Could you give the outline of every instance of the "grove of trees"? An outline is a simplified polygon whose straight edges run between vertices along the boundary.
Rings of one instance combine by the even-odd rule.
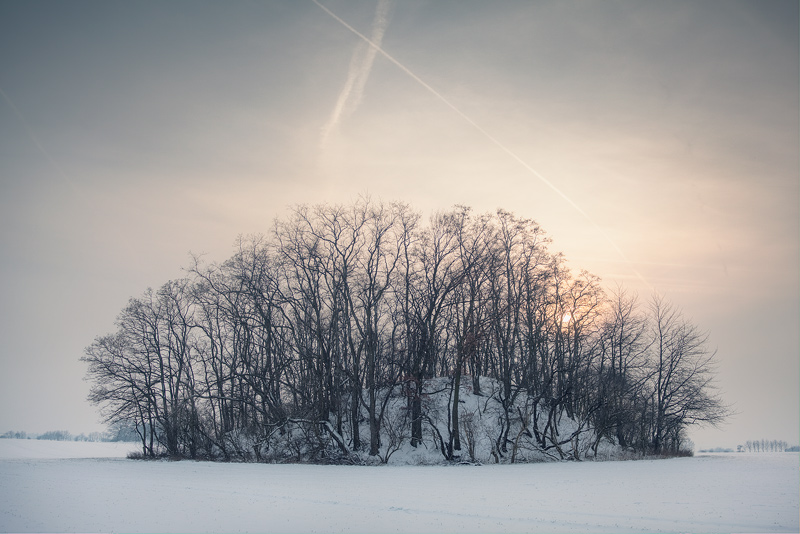
[[[386,449],[403,441],[417,448],[429,438],[425,398],[442,383],[449,393],[446,433],[440,433],[438,445],[446,459],[457,459],[470,435],[459,408],[459,394],[467,387],[500,403],[497,461],[507,460],[514,435],[524,431],[541,450],[556,454],[573,435],[559,435],[558,424],[564,416],[580,422],[574,433],[590,432],[596,445],[605,440],[644,454],[668,454],[680,451],[689,425],[721,422],[727,410],[713,389],[714,352],[708,348],[706,335],[659,295],[644,304],[620,287],[608,293],[592,273],[571,271],[562,255],[549,251],[550,240],[535,222],[502,210],[481,216],[462,206],[432,216],[427,222],[407,205],[361,199],[349,205],[297,206],[266,235],[239,238],[234,255],[225,262],[206,264],[196,257],[184,276],[130,300],[117,317],[115,332],[97,338],[85,351],[92,401],[101,406],[106,422],[135,427],[145,456],[263,460],[279,438],[303,461],[331,461],[363,454],[387,458]],[[405,399],[401,418],[387,410],[391,399]],[[497,387],[487,389],[480,377],[489,378]]]
[[[739,452],[783,452],[790,448],[787,442],[780,440],[770,440],[762,439],[760,440],[749,440],[743,445],[739,445],[737,448]]]

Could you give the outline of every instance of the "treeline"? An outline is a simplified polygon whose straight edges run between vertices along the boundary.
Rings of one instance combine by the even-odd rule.
[[[739,452],[783,452],[789,450],[790,448],[787,442],[780,440],[770,440],[763,439],[759,440],[749,440],[743,445],[739,445],[737,448]]]
[[[206,265],[196,257],[185,277],[131,299],[119,315],[115,333],[99,337],[85,350],[92,401],[102,406],[107,422],[134,425],[146,456],[167,455],[196,458],[258,458],[276,435],[301,431],[307,444],[298,458],[317,462],[334,453],[346,456],[358,451],[377,456],[389,437],[394,444],[403,435],[415,448],[423,443],[427,418],[425,401],[432,379],[446,377],[450,393],[446,435],[438,436],[445,458],[458,458],[465,435],[459,409],[459,392],[468,385],[475,394],[493,396],[503,407],[496,443],[500,457],[508,451],[511,429],[527,432],[542,450],[554,450],[573,436],[557,435],[562,416],[584,422],[576,432],[592,432],[597,444],[604,439],[643,453],[663,454],[680,451],[688,425],[720,422],[726,410],[712,389],[714,353],[707,347],[706,336],[659,296],[643,307],[622,288],[607,294],[593,274],[571,271],[562,255],[548,251],[549,240],[536,222],[502,211],[477,216],[464,206],[432,216],[424,225],[419,214],[401,203],[384,204],[362,199],[347,206],[298,206],[267,235],[239,239],[234,256],[222,263]],[[387,403],[398,395],[406,399],[403,421],[387,424]],[[500,387],[482,392],[479,377],[489,377]],[[526,398],[524,411],[515,402]]]
[[[30,439],[60,441],[99,442],[138,441],[139,437],[134,428],[128,427],[117,423],[112,425],[106,432],[91,432],[88,434],[82,433],[75,435],[65,430],[57,430],[49,431],[36,435],[37,434],[30,435],[24,431],[8,431],[0,435],[0,439]]]
[[[83,433],[74,436],[69,432],[65,430],[57,430],[55,431],[48,431],[35,436],[29,436],[25,431],[9,431],[0,435],[0,439],[29,439],[59,441],[88,441],[92,442],[107,441],[105,434],[98,432],[92,432],[87,435]]]
[[[31,439],[26,432],[22,431],[8,431],[1,435],[0,434],[0,439]]]

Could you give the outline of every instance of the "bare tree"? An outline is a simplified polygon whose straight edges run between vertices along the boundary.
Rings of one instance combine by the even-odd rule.
[[[111,425],[120,424],[132,424],[141,441],[143,455],[150,457],[156,455],[154,446],[156,426],[153,410],[154,399],[152,395],[150,377],[146,363],[127,341],[120,331],[116,333],[96,338],[92,344],[86,348],[82,361],[88,365],[87,378],[93,383],[89,396],[90,403],[101,406],[104,420]]]
[[[688,425],[701,424],[717,425],[728,415],[728,409],[714,391],[714,352],[707,347],[707,335],[688,322],[674,306],[655,294],[650,303],[651,325],[653,339],[650,374],[651,394],[652,427],[650,433],[653,453],[661,453],[667,450],[678,452],[683,437],[682,432]]]
[[[365,361],[365,383],[368,398],[367,406],[370,435],[370,456],[378,455],[381,444],[380,429],[385,407],[394,385],[399,377],[399,368],[392,369],[391,363],[387,359],[393,352],[388,346],[392,339],[387,330],[393,330],[391,322],[393,318],[385,301],[395,282],[395,273],[400,260],[401,244],[402,220],[408,217],[408,208],[400,204],[385,206],[381,204],[373,205],[366,203],[365,207],[365,245],[359,258],[355,296],[356,304],[351,300],[353,323],[360,337],[360,342],[356,352],[363,352]],[[381,387],[385,390],[383,403],[379,406],[379,391]]]
[[[609,295],[599,339],[599,352],[597,360],[598,388],[595,392],[598,397],[599,408],[593,417],[596,436],[594,448],[595,455],[601,439],[613,436],[622,447],[632,446],[636,435],[635,423],[636,419],[635,406],[641,397],[646,375],[647,353],[652,341],[647,335],[647,317],[638,310],[638,300],[636,295],[629,295],[620,285]]]

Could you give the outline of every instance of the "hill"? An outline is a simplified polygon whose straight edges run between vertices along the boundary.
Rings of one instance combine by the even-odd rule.
[[[378,463],[424,465],[447,463],[512,463],[621,457],[625,452],[611,439],[599,439],[589,422],[571,418],[561,410],[551,409],[543,402],[521,391],[506,398],[498,381],[484,377],[479,378],[481,394],[474,394],[471,379],[467,375],[460,385],[458,398],[459,440],[453,430],[454,387],[452,378],[436,378],[425,381],[423,389],[423,441],[412,447],[409,422],[410,414],[408,393],[402,384],[389,390],[381,389],[379,397],[383,404],[381,445],[377,456],[369,456],[365,450],[352,450],[352,441],[345,438],[337,431],[333,420],[321,424],[306,420],[289,418],[283,425],[273,427],[267,435],[245,430],[234,431],[228,437],[228,445],[238,459],[281,463],[292,462],[372,464]],[[368,412],[362,407],[360,415],[362,435],[369,435]]]

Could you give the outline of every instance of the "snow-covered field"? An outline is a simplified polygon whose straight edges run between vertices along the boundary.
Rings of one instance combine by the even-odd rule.
[[[626,462],[597,462],[467,466],[393,466],[363,467],[130,461],[123,457],[136,444],[54,442],[0,439],[0,532],[86,531],[174,532],[178,531],[335,532],[760,532],[798,532],[800,528],[800,466],[797,453],[701,455],[695,458]]]

